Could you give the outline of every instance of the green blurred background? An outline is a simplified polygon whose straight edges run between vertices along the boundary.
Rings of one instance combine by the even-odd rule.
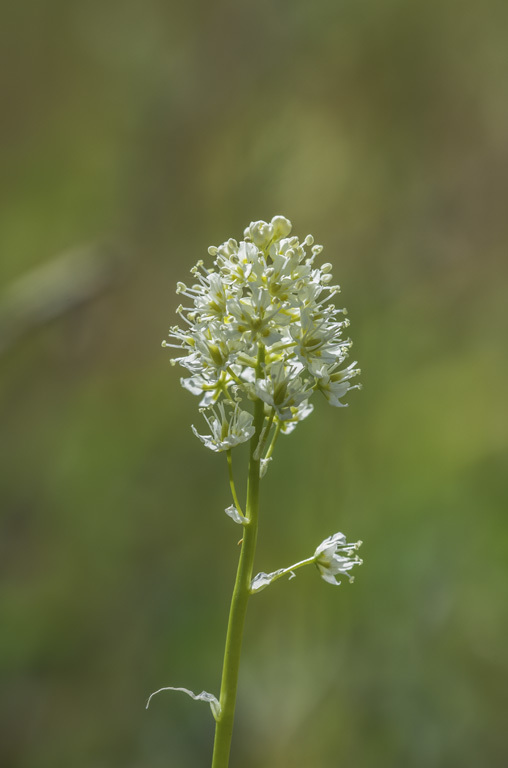
[[[222,2],[23,0],[4,4],[0,34],[1,143],[0,300],[1,429],[0,524],[0,762],[3,768],[196,768],[209,765],[213,728],[209,708],[180,694],[161,694],[145,712],[147,694],[165,684],[218,692],[228,606],[238,552],[238,531],[222,510],[230,503],[224,457],[206,451],[189,430],[199,419],[196,399],[182,389],[160,343],[175,320],[175,285],[209,246],[240,235],[249,221],[281,213],[292,219],[297,235],[314,234],[343,289],[364,390],[349,394],[350,408],[338,411],[319,401],[312,417],[281,442],[262,488],[262,519],[256,570],[270,571],[308,555],[320,540],[337,529],[365,542],[355,584],[333,590],[309,568],[289,584],[279,582],[250,603],[232,765],[244,768],[456,768],[507,768],[508,693],[507,348],[508,6],[504,0]]]

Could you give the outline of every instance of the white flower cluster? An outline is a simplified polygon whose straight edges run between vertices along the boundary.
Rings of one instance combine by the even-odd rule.
[[[275,216],[270,223],[261,221],[250,223],[240,244],[232,238],[220,246],[208,248],[215,261],[209,270],[201,260],[192,270],[193,285],[178,283],[176,292],[186,297],[188,306],[179,306],[177,310],[185,327],[173,326],[165,346],[180,348],[184,354],[174,359],[192,374],[180,381],[184,387],[201,398],[200,407],[211,414],[206,418],[211,434],[203,436],[194,431],[211,451],[224,451],[250,439],[255,430],[246,402],[260,398],[266,405],[267,431],[273,426],[288,435],[314,408],[308,401],[315,391],[320,391],[332,406],[346,405],[341,400],[349,390],[361,385],[351,386],[350,380],[359,373],[355,362],[342,368],[352,342],[341,335],[350,322],[345,318],[346,310],[336,308],[330,300],[340,291],[339,285],[332,285],[331,264],[314,265],[322,249],[309,234],[303,242],[291,235],[292,223],[283,216]]]

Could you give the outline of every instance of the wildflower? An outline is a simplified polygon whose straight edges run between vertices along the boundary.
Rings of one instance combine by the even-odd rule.
[[[230,419],[226,416],[224,404],[220,403],[218,406],[218,413],[212,408],[212,418],[209,418],[203,410],[203,415],[211,431],[212,435],[200,435],[192,424],[192,429],[195,435],[203,442],[205,446],[216,452],[228,450],[237,445],[247,441],[251,438],[255,431],[252,425],[253,419],[252,415],[247,412],[240,409],[238,405],[234,407]]]
[[[362,564],[362,560],[354,554],[361,545],[361,541],[351,544],[347,543],[344,534],[336,533],[325,540],[317,547],[313,555],[286,568],[281,568],[271,573],[259,572],[251,581],[250,590],[252,594],[260,591],[287,574],[291,580],[295,575],[294,571],[310,564],[315,563],[323,579],[329,583],[336,585],[341,584],[335,577],[339,574],[346,574],[351,584],[354,579],[348,572],[355,566]]]
[[[345,535],[339,532],[324,540],[317,548],[314,554],[314,561],[323,579],[329,583],[337,586],[341,583],[335,576],[342,574],[346,575],[352,584],[354,577],[348,574],[355,565],[359,565],[363,562],[355,553],[362,543],[361,541],[351,544],[347,544]]]
[[[266,474],[279,434],[290,434],[314,409],[310,400],[317,391],[333,406],[344,406],[343,399],[352,388],[350,381],[360,372],[355,363],[345,365],[352,343],[344,334],[349,325],[345,308],[336,308],[332,300],[341,288],[333,282],[330,263],[316,264],[323,249],[309,234],[300,242],[287,218],[277,215],[270,222],[254,221],[245,229],[243,241],[232,239],[207,249],[214,262],[209,268],[201,260],[191,269],[192,281],[177,283],[177,293],[185,298],[187,306],[180,305],[176,310],[183,326],[173,325],[164,346],[178,350],[171,363],[179,363],[189,374],[180,380],[184,388],[200,398],[199,405],[210,433],[201,435],[193,424],[192,431],[209,450],[226,453],[232,502],[224,512],[243,529],[241,553],[229,616],[220,699],[205,691],[197,695],[185,688],[168,687],[159,690],[180,690],[196,700],[207,701],[217,722],[213,766],[228,766],[245,611],[249,597],[284,577],[294,578],[296,569],[315,564],[322,578],[333,585],[340,584],[338,577],[344,573],[352,582],[351,569],[362,562],[356,553],[361,543],[349,544],[341,532],[324,539],[311,556],[288,567],[252,576],[258,528],[260,479]],[[244,516],[235,483],[232,448],[250,440],[249,463]]]
[[[330,366],[323,366],[316,370],[316,388],[322,392],[327,400],[332,406],[339,407],[346,406],[340,400],[350,389],[361,389],[361,384],[351,386],[347,381],[360,373],[360,369],[354,367],[358,364],[355,361],[346,368],[336,372],[338,365]]]
[[[285,420],[281,427],[282,434],[289,434],[296,428],[297,424],[307,417],[314,410],[314,406],[305,400],[297,407],[291,407],[291,419]]]
[[[292,409],[297,409],[302,402],[307,399],[311,391],[299,375],[299,368],[295,366],[284,366],[284,361],[276,361],[271,367],[270,372],[267,378],[255,380],[255,395],[274,408],[280,421],[285,421],[293,417]]]

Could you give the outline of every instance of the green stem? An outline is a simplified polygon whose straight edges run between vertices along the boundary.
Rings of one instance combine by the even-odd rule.
[[[234,480],[231,449],[226,452],[227,456],[228,468],[230,487],[233,499],[235,506],[239,513],[243,516],[242,508],[241,508],[236,491]]]
[[[264,458],[267,459],[271,458],[276,442],[281,430],[281,422],[278,422],[271,442],[268,450]]]
[[[255,456],[259,460],[261,457],[266,443],[274,420],[275,412],[274,408],[272,408],[266,424],[263,428],[261,433],[260,438],[258,445],[256,449]]]
[[[243,389],[245,385],[245,382],[244,382],[235,374],[231,368],[232,367],[227,367],[227,371],[231,377],[235,382],[237,384]]]
[[[257,399],[254,406],[254,423],[255,431],[250,443],[250,456],[247,493],[246,513],[249,523],[245,525],[242,546],[231,604],[226,640],[220,696],[221,713],[216,723],[212,768],[228,768],[233,728],[241,650],[245,617],[249,598],[257,536],[259,497],[259,460],[254,457],[264,424],[264,402]],[[259,347],[255,376],[261,376],[264,359],[264,347]]]

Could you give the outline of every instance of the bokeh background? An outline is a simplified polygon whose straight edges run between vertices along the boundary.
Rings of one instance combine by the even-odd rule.
[[[296,234],[314,233],[342,286],[364,390],[349,394],[350,407],[339,411],[319,402],[314,416],[281,442],[262,488],[262,519],[256,569],[269,571],[305,556],[333,530],[364,540],[364,562],[354,585],[331,589],[309,568],[289,584],[279,582],[250,603],[232,765],[244,768],[475,768],[508,766],[507,478],[508,6],[504,0],[332,0],[265,2],[23,0],[3,5],[0,33],[1,144],[0,299],[0,573],[0,762],[4,768],[196,768],[209,765],[213,731],[209,708],[180,694],[161,694],[145,712],[147,694],[165,684],[218,692],[228,606],[238,553],[238,531],[222,511],[230,503],[224,457],[206,451],[189,430],[199,419],[196,400],[183,389],[160,344],[175,316],[175,285],[209,246],[240,235],[249,221],[282,213],[292,218]]]

